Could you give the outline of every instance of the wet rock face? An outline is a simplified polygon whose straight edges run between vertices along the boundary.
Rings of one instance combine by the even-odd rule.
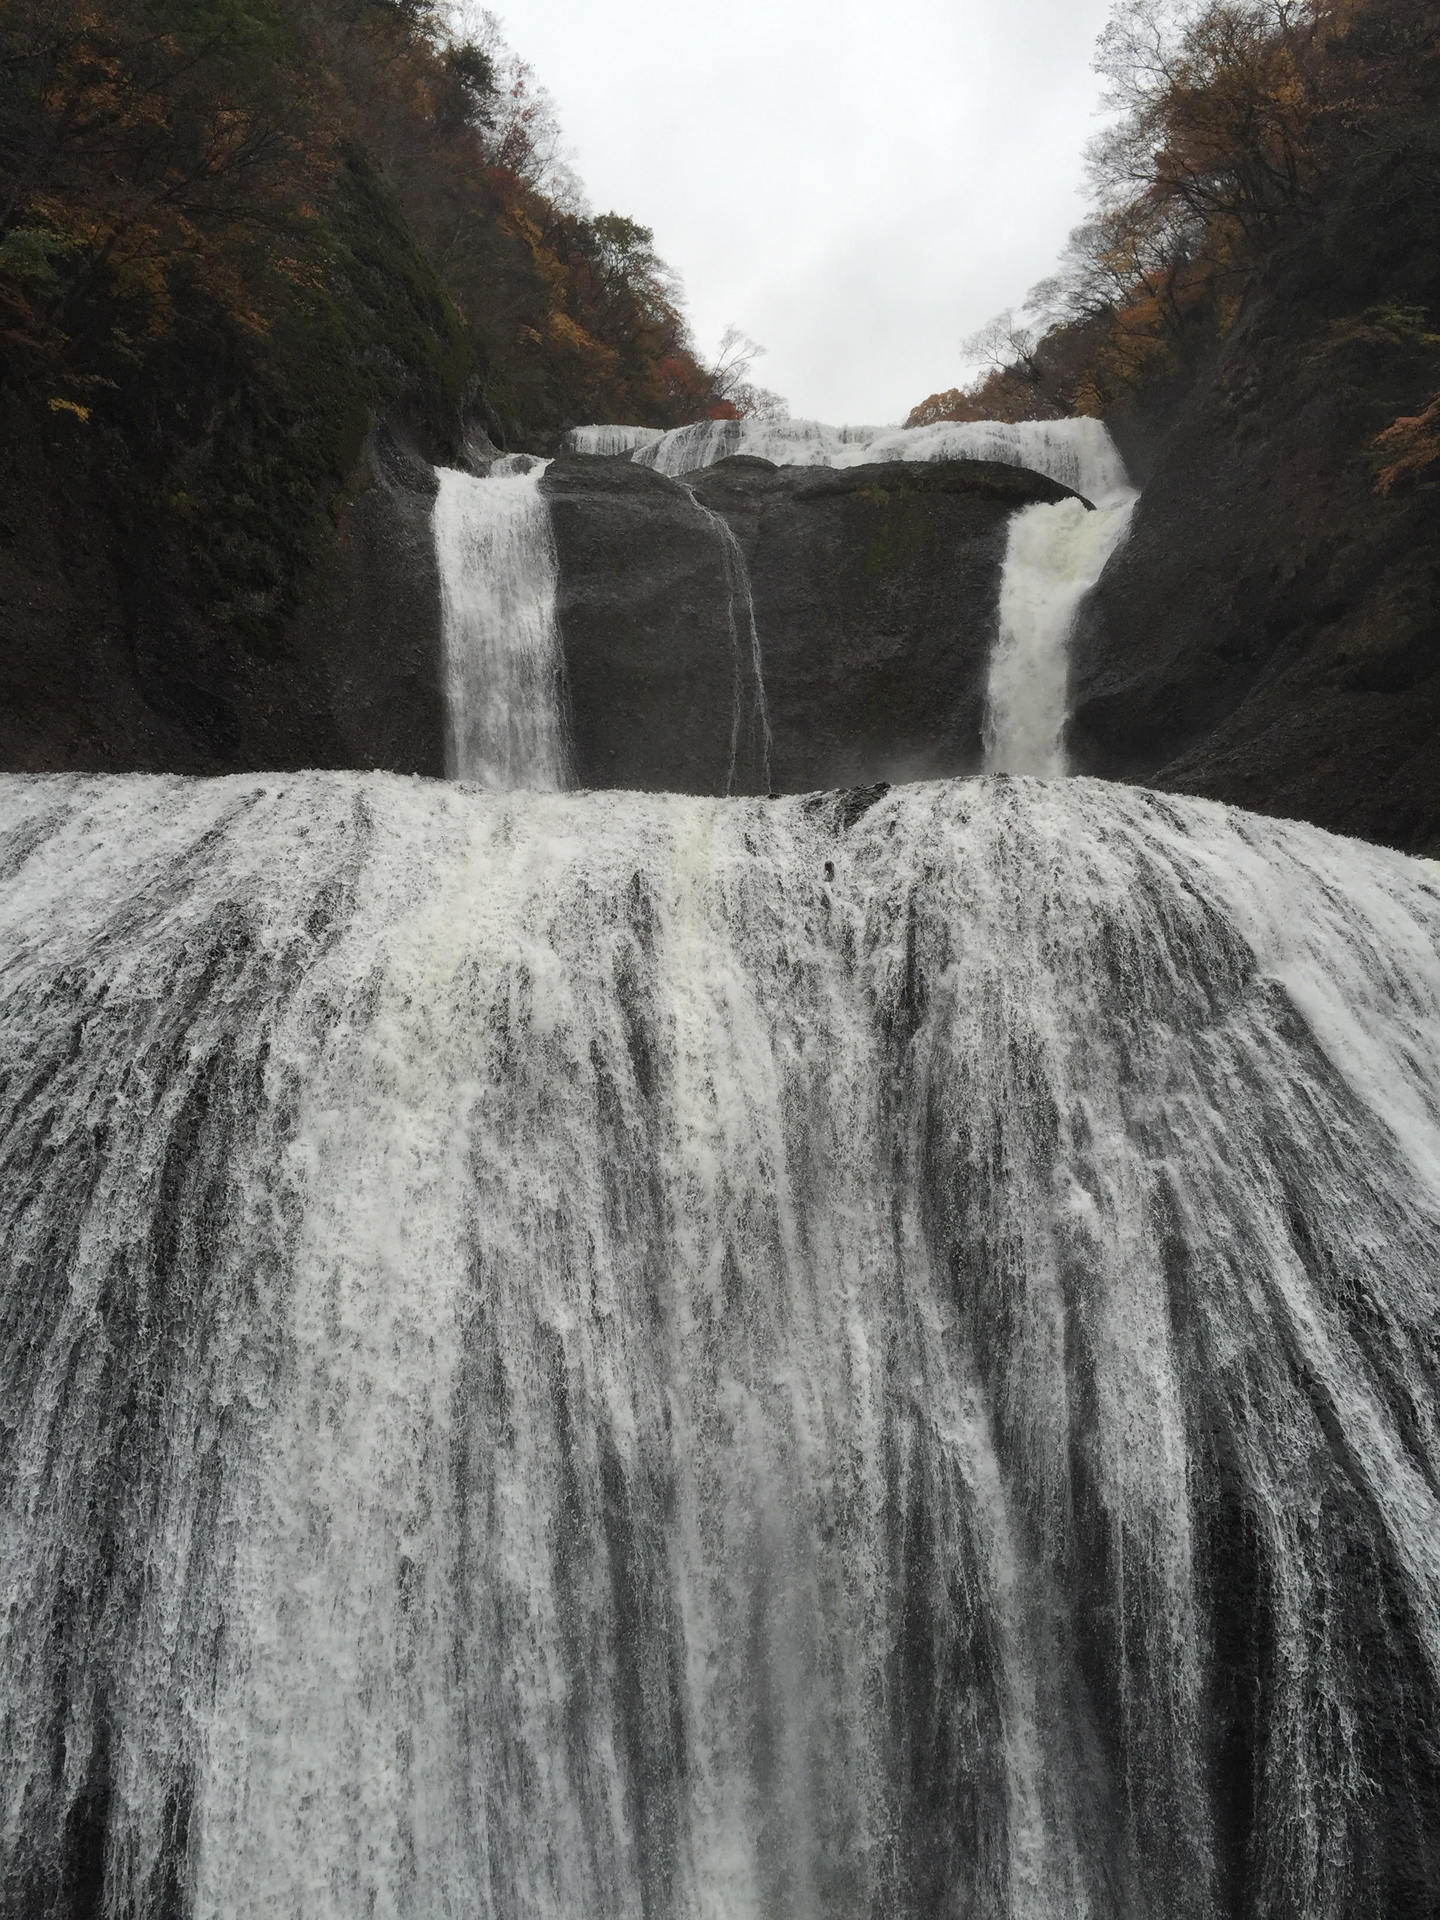
[[[436,484],[434,468],[383,428],[367,444],[361,487],[342,517],[336,540],[317,569],[291,631],[304,650],[305,685],[313,703],[315,733],[333,756],[318,762],[291,757],[286,766],[319,765],[443,775],[446,726],[441,599],[431,520]]]
[[[556,460],[543,478],[559,560],[559,616],[575,777],[577,786],[700,793],[726,792],[736,697],[737,650],[730,617],[724,550],[717,534],[682,485],[622,458],[570,456]],[[754,765],[745,769],[744,789],[754,792],[760,775]]]
[[[1155,445],[1130,532],[1081,612],[1071,644],[1071,753],[1078,770],[1216,798],[1422,853],[1440,852],[1440,491],[1375,493],[1373,440],[1401,403],[1369,369],[1330,365],[1284,309],[1263,310],[1201,377]]]
[[[0,487],[0,770],[220,773],[351,767],[442,774],[445,733],[440,598],[430,525],[435,478],[429,463],[382,426],[369,436],[329,543],[285,628],[259,647],[212,617],[178,547],[148,546],[128,524],[112,480],[86,452],[18,437],[15,457]]]
[[[979,462],[894,463],[849,469],[781,467],[751,457],[728,458],[680,483],[621,460],[574,457],[557,461],[546,476],[560,564],[560,614],[579,784],[723,793],[740,689],[736,791],[797,791],[973,771],[978,765],[985,672],[993,641],[1007,522],[1017,506],[1067,497],[1059,484],[1020,469]],[[748,616],[735,606],[722,537],[709,513],[730,527],[748,570],[771,735],[768,784],[752,730]]]

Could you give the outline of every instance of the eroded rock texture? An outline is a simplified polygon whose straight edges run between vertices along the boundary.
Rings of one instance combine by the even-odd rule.
[[[849,469],[783,468],[752,458],[728,459],[680,482],[622,460],[573,457],[557,460],[546,475],[560,560],[560,607],[577,774],[581,785],[724,792],[736,740],[734,789],[789,791],[973,771],[979,765],[981,712],[1009,516],[1021,504],[1067,498],[1067,489],[1032,472],[981,462],[894,463]],[[770,733],[768,783],[756,723],[747,583],[753,607]],[[730,531],[745,563],[738,583],[716,515]]]

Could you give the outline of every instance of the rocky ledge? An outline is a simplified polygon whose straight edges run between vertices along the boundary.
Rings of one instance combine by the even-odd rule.
[[[844,469],[787,467],[736,456],[676,481],[622,459],[571,456],[556,460],[545,475],[560,563],[560,616],[577,773],[581,785],[692,792],[797,791],[972,772],[979,765],[985,669],[993,642],[1007,522],[1017,506],[1072,497],[1063,486],[1026,470],[983,462],[891,463]],[[761,747],[746,614],[737,601],[737,574],[716,516],[730,531],[745,565],[759,640],[771,741],[768,770]]]

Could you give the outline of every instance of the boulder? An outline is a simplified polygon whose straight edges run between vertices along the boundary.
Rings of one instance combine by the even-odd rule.
[[[624,460],[578,456],[557,460],[546,475],[560,564],[560,616],[578,777],[582,784],[719,793],[731,775],[731,737],[739,737],[733,790],[790,792],[968,772],[979,766],[985,672],[993,642],[1007,521],[1018,506],[1069,497],[1064,486],[1020,469],[981,462],[898,463],[843,469],[788,467],[736,456],[676,481]],[[749,577],[771,736],[768,769],[759,735],[744,595],[713,515],[730,528]]]
[[[731,782],[732,736],[737,707],[746,707],[751,675],[732,624],[724,543],[683,485],[622,458],[562,456],[551,465],[540,484],[549,500],[559,563],[559,606],[573,764],[579,786],[723,794]],[[754,766],[734,769],[739,790],[755,791],[759,776]]]

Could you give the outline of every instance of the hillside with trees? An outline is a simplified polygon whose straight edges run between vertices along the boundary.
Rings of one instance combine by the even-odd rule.
[[[969,347],[992,364],[975,382],[923,401],[910,420],[1097,414],[1108,420],[1144,489],[1128,540],[1108,566],[1072,640],[1075,752],[1083,768],[1238,802],[1428,852],[1440,843],[1440,219],[1440,5],[1427,0],[1120,0],[1098,51],[1114,119],[1090,149],[1091,212],[1020,320],[1005,314]]]
[[[722,387],[695,355],[676,286],[645,227],[619,213],[589,213],[562,162],[553,108],[486,12],[456,16],[425,0],[12,0],[0,15],[0,372],[11,445],[11,476],[0,506],[11,549],[27,546],[38,513],[89,500],[114,517],[125,568],[150,574],[252,652],[279,646],[318,555],[331,543],[367,432],[379,418],[398,420],[429,456],[456,458],[467,426],[479,425],[498,446],[542,445],[567,424],[598,418],[666,426],[730,408]]]
[[[1086,154],[1092,211],[1073,232],[1058,271],[1030,291],[1022,321],[1007,311],[963,344],[968,355],[988,364],[979,379],[920,401],[906,421],[1113,415],[1154,401],[1229,336],[1254,290],[1283,278],[1286,295],[1330,309],[1338,345],[1368,333],[1410,352],[1416,412],[1391,422],[1376,465],[1382,491],[1421,471],[1440,451],[1426,379],[1440,384],[1440,339],[1428,327],[1439,271],[1434,214],[1440,189],[1440,7],[1422,0],[1119,0],[1096,54],[1112,119]]]

